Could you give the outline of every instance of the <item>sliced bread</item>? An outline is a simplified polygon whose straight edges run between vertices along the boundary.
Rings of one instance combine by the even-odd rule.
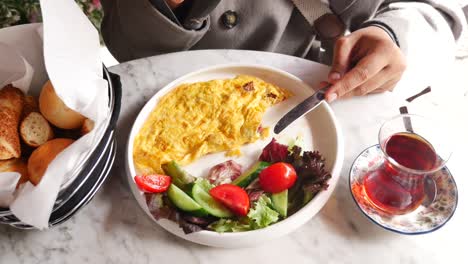
[[[20,128],[20,133],[21,137],[26,144],[32,147],[37,147],[43,144],[49,140],[53,138],[54,134],[52,128],[48,122],[40,113],[36,112],[31,112],[25,117],[21,123]]]

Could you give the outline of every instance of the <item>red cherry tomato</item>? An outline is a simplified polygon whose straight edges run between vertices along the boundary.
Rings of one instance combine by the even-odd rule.
[[[163,175],[154,174],[150,175],[138,175],[134,177],[134,179],[137,185],[142,191],[150,193],[158,193],[165,192],[169,187],[171,183],[171,177],[169,176]]]
[[[250,200],[248,195],[245,190],[238,186],[231,184],[223,184],[213,188],[209,191],[211,196],[222,204],[230,210],[235,214],[239,216],[244,216],[248,213],[250,206]]]
[[[287,163],[280,162],[269,166],[260,172],[259,177],[259,181],[260,185],[264,191],[272,193],[276,193],[281,192],[293,186],[297,178],[296,172],[293,166]]]

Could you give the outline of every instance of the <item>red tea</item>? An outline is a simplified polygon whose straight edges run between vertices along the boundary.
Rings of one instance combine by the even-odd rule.
[[[373,204],[380,209],[391,214],[404,214],[414,210],[421,204],[425,197],[424,188],[424,174],[411,172],[406,169],[397,166],[386,160],[380,168],[365,175],[363,181],[364,188],[366,195]],[[430,143],[426,140],[416,134],[404,132],[392,135],[385,143],[385,151],[390,158],[400,165],[413,170],[426,171],[433,169],[436,165],[437,161],[437,155]]]

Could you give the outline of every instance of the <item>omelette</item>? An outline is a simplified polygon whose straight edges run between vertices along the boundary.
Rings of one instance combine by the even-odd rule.
[[[260,79],[255,77],[244,75],[239,75],[232,79],[214,80],[180,85],[162,97],[145,122],[134,140],[133,156],[136,168],[139,173],[163,173],[161,165],[173,160],[183,165],[189,164],[205,154],[226,151],[227,156],[241,155],[240,147],[245,144],[252,143],[261,138],[268,137],[269,129],[261,127],[262,118],[267,109],[291,96],[290,92]]]

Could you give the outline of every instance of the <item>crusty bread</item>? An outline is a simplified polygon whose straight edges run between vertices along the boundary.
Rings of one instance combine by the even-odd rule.
[[[0,161],[0,172],[17,172],[21,174],[21,178],[19,180],[17,184],[17,188],[20,184],[24,183],[29,180],[28,174],[27,165],[23,160],[14,158],[15,159],[4,160]]]
[[[0,108],[8,108],[14,111],[18,118],[19,118],[23,109],[24,100],[24,96],[23,92],[19,89],[9,84],[1,89],[0,92]]]
[[[8,108],[0,108],[0,118],[1,122],[0,127],[0,160],[5,160],[13,158],[19,158],[21,154],[21,150],[18,131],[18,120],[15,116],[14,111]]]
[[[0,90],[0,160],[3,160],[20,157],[21,152],[18,129],[19,121],[23,106],[24,95],[19,89],[9,85],[8,85]]]
[[[39,109],[37,99],[33,96],[28,95],[24,97],[24,105],[22,115],[23,119],[24,118],[30,114],[28,113],[35,112],[39,112]]]
[[[66,106],[63,102],[57,95],[50,81],[48,81],[43,87],[39,99],[39,105],[40,111],[45,118],[51,123],[57,127],[64,129],[76,129],[81,127],[85,119],[85,117]]]
[[[49,164],[55,159],[55,157],[67,147],[75,141],[71,139],[61,138],[56,138],[45,143],[40,146],[35,150],[33,152],[29,158],[28,163],[28,167],[29,179],[35,186],[39,183]]]
[[[85,119],[85,121],[84,121],[80,131],[81,135],[84,135],[90,132],[94,127],[94,121],[93,121],[90,119]]]
[[[36,112],[30,112],[22,121],[20,127],[20,133],[21,137],[26,144],[33,147],[37,147],[43,144],[49,140],[53,138],[54,134],[51,127],[47,121],[40,113]]]

